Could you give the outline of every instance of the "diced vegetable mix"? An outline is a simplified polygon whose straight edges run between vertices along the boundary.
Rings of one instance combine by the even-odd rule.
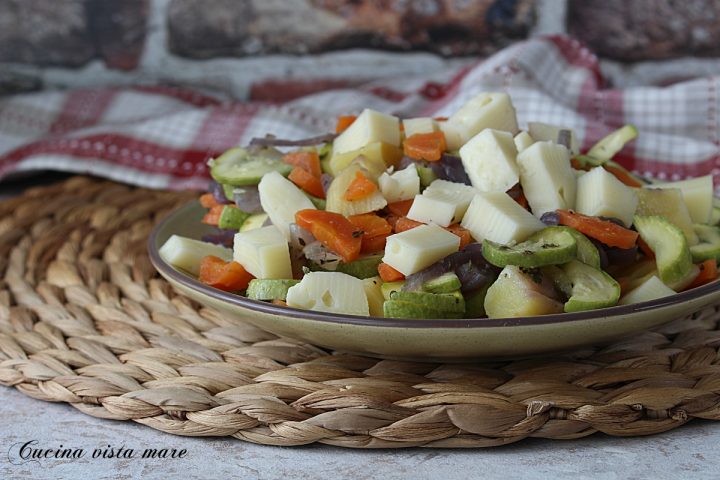
[[[294,142],[269,136],[253,140],[248,148],[237,147],[209,162],[214,182],[209,192],[200,196],[200,204],[208,210],[202,221],[221,230],[210,239],[234,238],[234,250],[174,236],[159,252],[170,264],[196,275],[202,283],[260,301],[327,312],[406,318],[496,318],[580,311],[646,301],[716,281],[720,256],[720,205],[714,202],[712,176],[671,183],[651,182],[633,174],[612,159],[639,132],[630,124],[605,136],[586,152],[580,152],[574,132],[565,128],[530,121],[528,131],[520,131],[509,95],[485,92],[472,99],[451,117],[403,119],[370,110],[338,118],[334,134]]]

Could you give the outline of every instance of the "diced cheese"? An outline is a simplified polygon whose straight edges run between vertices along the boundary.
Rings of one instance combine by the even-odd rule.
[[[370,315],[368,300],[362,280],[340,272],[308,272],[303,277],[301,281],[288,289],[286,300],[288,305],[295,308],[310,309],[315,311],[339,313],[366,316]]]
[[[407,138],[415,134],[430,133],[437,131],[438,128],[433,119],[429,117],[420,117],[416,118],[406,119],[402,121],[404,133]]]
[[[467,141],[462,136],[460,132],[460,128],[456,125],[447,121],[440,121],[436,123],[439,129],[439,130],[443,132],[446,141],[447,149],[452,151],[457,150]]]
[[[274,171],[263,175],[258,187],[260,202],[264,211],[269,217],[273,224],[284,235],[286,243],[290,239],[289,224],[295,222],[295,215],[297,211],[305,209],[315,209],[315,207],[308,197],[294,184],[281,175],[279,172]]]
[[[517,151],[521,152],[531,146],[535,141],[528,132],[524,131],[520,131],[514,138],[514,142],[516,146]]]
[[[232,260],[232,250],[221,246],[205,242],[176,235],[172,235],[163,245],[158,251],[161,258],[166,262],[172,266],[186,271],[191,274],[197,276],[199,273],[199,268],[203,257],[210,255],[216,256],[226,261]]]
[[[407,215],[409,219],[425,223],[433,223],[446,227],[461,220],[477,190],[471,186],[439,179],[434,181],[423,191],[422,195],[417,195]]]
[[[572,129],[565,127],[538,122],[529,122],[528,125],[529,135],[536,141],[551,141],[557,143],[560,130],[570,130],[570,150],[573,155],[577,155],[579,152],[579,142],[575,133]]]
[[[414,163],[403,169],[390,174],[386,172],[381,175],[378,180],[379,186],[382,194],[388,202],[394,202],[411,199],[420,193],[420,181],[417,169]]]
[[[534,215],[539,218],[546,212],[558,209],[573,209],[575,205],[576,189],[577,181],[570,163],[570,153],[566,147],[551,142],[541,141],[535,143],[520,153],[517,158],[517,162],[520,172],[520,182],[525,196]]]
[[[597,167],[577,179],[576,210],[582,214],[615,218],[619,219],[627,228],[631,225],[638,202],[638,197],[634,190],[621,182],[611,173],[601,167]]]
[[[516,162],[517,150],[511,133],[490,129],[485,129],[471,139],[461,147],[459,153],[464,167],[473,187],[481,191],[500,191],[505,192],[519,181],[519,170]]]
[[[446,123],[452,126],[459,136],[462,144],[466,142],[485,129],[493,129],[508,132],[513,135],[517,133],[518,129],[516,114],[509,95],[505,93],[481,93],[471,99],[449,118]]]
[[[400,146],[400,139],[399,118],[369,109],[365,109],[346,130],[341,133],[334,141],[333,146],[333,151],[339,154],[359,149],[373,142],[382,142],[396,146]]]
[[[275,225],[237,233],[234,238],[234,260],[239,263],[250,273],[258,279],[287,279],[292,278],[292,273],[288,241]]]
[[[545,227],[543,223],[520,205],[505,192],[483,192],[475,195],[469,206],[461,223],[463,227],[470,231],[473,237],[479,241],[486,239],[502,244],[509,245],[524,241],[533,233]]]
[[[384,315],[383,310],[383,306],[385,299],[383,295],[381,286],[383,283],[379,275],[362,280],[364,289],[366,294],[369,306],[369,314],[372,316],[381,317]]]
[[[365,213],[382,209],[387,205],[387,201],[381,192],[377,190],[372,193],[368,196],[362,199],[349,201],[343,198],[350,184],[355,180],[357,172],[363,171],[360,166],[356,164],[352,164],[334,178],[329,187],[326,196],[326,210],[347,216]]]
[[[389,167],[394,166],[402,159],[403,154],[402,149],[396,146],[381,142],[373,142],[359,149],[343,153],[339,153],[333,150],[332,155],[326,166],[328,171],[331,175],[336,176],[344,169],[359,157],[363,157],[363,166],[371,172],[377,172],[378,176]]]
[[[711,174],[706,176],[674,182],[647,185],[648,188],[679,188],[681,191],[691,217],[694,223],[709,223],[712,210],[713,192],[713,179]]]
[[[694,229],[692,220],[680,189],[674,188],[664,188],[660,189],[652,188],[639,188],[635,190],[638,197],[638,204],[636,210],[636,214],[645,216],[654,215],[659,215],[664,217],[682,230],[690,246],[698,244],[699,239]]]
[[[459,250],[460,238],[436,225],[422,225],[409,230],[389,236],[387,240],[383,262],[389,265],[407,276],[417,272],[427,267],[448,255]]]
[[[675,294],[676,292],[662,282],[656,275],[652,275],[652,276],[642,283],[642,284],[628,292],[619,300],[618,305],[624,305],[638,303],[668,296]]]

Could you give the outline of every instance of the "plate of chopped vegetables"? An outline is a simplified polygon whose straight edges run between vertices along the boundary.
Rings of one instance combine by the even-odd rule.
[[[481,93],[448,118],[400,118],[368,109],[356,116],[339,117],[335,133],[302,140],[287,140],[268,136],[234,148],[209,161],[213,183],[198,200],[173,213],[155,228],[148,246],[153,264],[177,289],[200,302],[272,332],[330,348],[391,358],[436,359],[501,358],[540,354],[605,343],[695,312],[720,301],[717,262],[720,257],[720,207],[713,195],[712,176],[662,183],[640,178],[612,159],[639,134],[631,124],[618,129],[582,153],[572,129],[535,122],[520,130],[510,96],[504,93]]]

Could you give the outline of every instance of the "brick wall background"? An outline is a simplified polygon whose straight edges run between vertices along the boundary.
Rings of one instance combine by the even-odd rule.
[[[180,84],[220,91],[238,98],[287,98],[321,88],[337,87],[380,77],[435,71],[478,59],[514,42],[537,34],[568,33],[589,45],[601,57],[603,69],[616,86],[639,84],[667,84],[693,76],[720,73],[720,0],[441,0],[0,0],[0,94],[41,89],[105,84],[158,83]],[[287,79],[305,80],[287,89]]]

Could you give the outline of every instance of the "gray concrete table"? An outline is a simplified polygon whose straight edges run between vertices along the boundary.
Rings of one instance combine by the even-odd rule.
[[[257,445],[227,438],[186,438],[163,433],[136,423],[101,420],[83,414],[68,405],[43,402],[27,397],[11,388],[0,387],[0,415],[2,419],[0,453],[0,479],[143,479],[190,478],[257,479],[379,479],[386,480],[410,478],[414,480],[439,478],[446,480],[474,478],[551,479],[714,479],[720,478],[720,423],[697,420],[670,432],[649,437],[615,438],[599,434],[573,441],[557,441],[530,439],[505,447],[478,450],[444,450],[415,448],[394,450],[357,450],[318,445],[299,447],[276,447]],[[47,459],[26,462],[18,454],[23,444],[37,439],[34,448],[47,449],[70,448],[83,450],[85,455],[78,459]],[[143,459],[140,454],[147,448],[186,450],[183,458]],[[133,449],[134,458],[91,458],[95,448],[107,449]]]

